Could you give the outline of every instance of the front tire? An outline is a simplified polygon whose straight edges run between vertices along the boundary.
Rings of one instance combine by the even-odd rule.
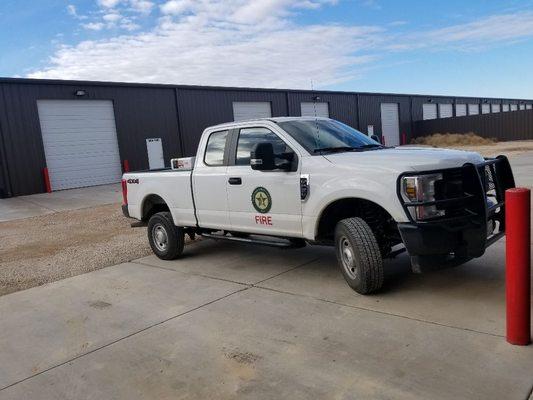
[[[383,269],[383,263],[379,247],[376,238],[368,224],[361,218],[356,217],[344,219],[337,223],[335,230],[335,246],[338,262],[345,279],[350,287],[360,294],[369,294],[374,292],[382,287],[384,278]]]
[[[164,260],[170,260],[178,258],[182,254],[184,246],[184,229],[175,226],[170,212],[160,212],[153,215],[149,220],[147,230],[149,243],[152,250],[157,257]]]

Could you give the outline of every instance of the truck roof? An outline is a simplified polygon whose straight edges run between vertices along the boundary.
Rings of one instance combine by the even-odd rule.
[[[327,120],[330,118],[320,117],[304,117],[291,116],[287,117],[280,117],[260,118],[245,120],[228,122],[216,125],[210,126],[210,128],[220,128],[229,127],[237,124],[244,123],[248,123],[258,121],[269,121],[277,123],[280,122],[300,120]]]

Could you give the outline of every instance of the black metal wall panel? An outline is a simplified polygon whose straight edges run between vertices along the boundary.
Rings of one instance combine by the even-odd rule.
[[[0,78],[0,195],[18,195],[44,192],[42,169],[46,165],[37,110],[37,99],[102,99],[113,100],[121,160],[128,160],[132,170],[145,169],[148,165],[145,139],[151,137],[162,137],[165,161],[168,165],[169,158],[186,155],[195,155],[201,133],[208,126],[225,122],[233,121],[233,101],[270,101],[273,116],[300,116],[300,102],[315,100],[328,102],[330,117],[341,121],[366,133],[368,125],[373,125],[375,134],[382,135],[380,103],[399,103],[400,135],[406,134],[408,140],[414,136],[429,132],[474,131],[480,134],[509,140],[531,138],[528,122],[520,119],[517,115],[528,111],[478,115],[473,117],[448,118],[422,122],[422,104],[430,100],[435,103],[497,103],[514,104],[533,103],[529,100],[415,95],[269,89],[212,87],[148,84],[20,79]],[[74,95],[77,89],[85,90],[87,94],[80,98]],[[483,117],[483,120],[467,122],[464,118]]]
[[[358,124],[357,99],[355,94],[344,94],[321,92],[301,92],[291,91],[287,93],[288,105],[288,116],[301,116],[301,102],[313,102],[318,96],[317,102],[327,102],[328,104],[330,118],[338,120],[354,128],[358,129]]]
[[[177,90],[179,117],[185,156],[194,156],[197,150],[197,146],[201,135],[204,129],[210,126],[222,123],[233,121],[233,101],[242,101],[271,102],[272,117],[281,116],[287,116],[287,101],[285,92],[275,91],[233,90],[199,89],[185,89],[179,88]]]
[[[363,133],[367,133],[367,129],[368,125],[374,125],[374,134],[375,134],[381,137],[382,133],[381,118],[381,103],[398,103],[399,107],[399,117],[400,135],[404,134],[409,138],[411,135],[410,100],[409,96],[377,95],[360,94],[358,102],[359,108],[359,128]]]
[[[148,167],[146,144],[145,138],[160,137],[163,141],[165,162],[169,165],[169,158],[182,155],[180,146],[174,89],[169,88],[93,86],[89,85],[8,83],[3,85],[3,107],[0,107],[0,118],[4,140],[12,195],[21,195],[42,192],[44,188],[42,170],[46,164],[37,109],[37,99],[70,99],[80,101],[88,99],[104,99],[113,100],[120,155],[122,160],[128,159],[131,169],[143,169]],[[79,89],[86,90],[86,95],[78,98],[74,93]]]
[[[6,158],[6,154],[2,127],[3,123],[1,118],[3,114],[2,114],[1,110],[5,108],[3,102],[3,87],[0,83],[0,198],[9,197],[11,196],[11,190],[9,182],[8,171],[7,173],[8,168]]]
[[[512,140],[520,140],[533,139],[533,110],[524,110],[520,111],[504,112],[450,118],[421,121],[414,122],[415,132],[415,137],[428,135],[436,133],[464,133],[473,132],[481,137],[496,138],[501,141]]]

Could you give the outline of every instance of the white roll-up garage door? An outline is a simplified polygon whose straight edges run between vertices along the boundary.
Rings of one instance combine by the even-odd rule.
[[[57,190],[113,183],[120,181],[122,173],[116,130],[113,105],[112,101],[106,100],[39,100],[37,102],[46,162],[49,172],[52,190]]]
[[[517,111],[518,107],[518,105],[516,104],[511,104],[510,106],[510,110],[513,111]]]
[[[439,104],[439,117],[442,118],[448,118],[453,117],[453,105],[451,104]]]
[[[495,103],[491,104],[491,111],[492,113],[496,113],[500,112],[500,104],[496,104]]]
[[[528,110],[532,109],[532,104],[526,104],[526,109]]]
[[[301,116],[322,117],[329,118],[329,107],[327,102],[301,102]]]
[[[502,107],[502,111],[504,112],[508,112],[509,110],[509,104],[503,104]]]
[[[260,118],[268,118],[272,116],[271,111],[271,102],[233,102],[234,121],[241,121]]]
[[[423,120],[437,119],[437,105],[432,103],[424,103],[422,107],[423,109]]]
[[[456,115],[457,117],[462,116],[466,116],[467,114],[467,108],[466,104],[456,104]]]
[[[520,104],[519,107],[520,110],[525,110],[525,104]]]
[[[473,104],[468,104],[468,114],[471,115],[478,115],[479,113],[479,106],[480,105],[476,104],[471,103]]]
[[[381,103],[381,114],[382,134],[385,140],[385,144],[388,146],[398,146],[400,143],[399,118],[398,103]]]
[[[481,107],[481,112],[482,114],[486,114],[490,113],[490,105],[488,104],[482,104]]]

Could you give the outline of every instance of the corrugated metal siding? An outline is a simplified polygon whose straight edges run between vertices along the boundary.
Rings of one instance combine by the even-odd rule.
[[[472,132],[484,137],[496,138],[499,140],[518,140],[533,139],[533,110],[524,110],[522,111],[477,115],[422,121],[418,121],[414,123],[416,137],[423,136],[435,133],[465,133]]]
[[[286,94],[281,92],[242,91],[232,90],[198,89],[178,89],[178,105],[180,124],[183,133],[182,138],[184,151],[184,155],[189,156],[195,155],[200,137],[204,129],[212,125],[233,121],[233,101],[248,101],[271,102],[272,116],[287,116],[287,103]]]
[[[407,96],[394,96],[372,95],[359,95],[359,122],[363,132],[366,132],[368,125],[374,125],[374,133],[380,136],[382,135],[381,112],[381,103],[398,103],[399,107],[400,131],[400,137],[404,134],[409,138],[411,137],[410,98]]]
[[[145,138],[159,137],[163,139],[166,163],[172,157],[181,156],[174,90],[163,88],[141,88],[127,87],[83,86],[64,84],[52,85],[16,83],[3,84],[3,107],[0,107],[0,120],[3,124],[2,129],[4,138],[9,175],[13,195],[19,195],[36,193],[44,191],[42,169],[46,166],[37,109],[37,99],[76,99],[75,90],[80,89],[86,90],[87,94],[83,99],[108,99],[114,101],[115,115],[121,160],[128,159],[131,169],[143,169],[148,167],[148,163]]]
[[[327,102],[328,104],[329,114],[330,118],[338,120],[354,128],[358,129],[357,107],[357,102],[356,95],[352,94],[335,94],[319,92],[293,92],[291,91],[287,93],[288,111],[288,116],[301,116],[301,102],[313,102],[316,97],[319,96],[318,102]]]
[[[36,99],[76,99],[74,92],[78,89],[85,89],[88,94],[83,99],[108,99],[113,100],[121,160],[128,159],[133,170],[148,168],[148,161],[145,138],[162,137],[165,162],[174,157],[184,155],[194,155],[202,131],[208,126],[233,120],[233,101],[265,101],[271,103],[272,116],[300,116],[302,102],[327,102],[330,116],[364,132],[372,125],[377,136],[382,134],[380,109],[381,103],[395,103],[399,104],[400,133],[410,139],[415,121],[422,120],[422,104],[431,100],[435,104],[479,104],[486,99],[461,97],[343,92],[244,88],[236,88],[97,82],[36,80],[0,78],[0,133],[3,137],[4,148],[0,147],[0,175],[4,170],[4,175],[0,179],[0,186],[11,187],[13,195],[37,193],[44,190],[42,171],[45,161],[36,104]],[[516,105],[527,100],[507,99],[501,100],[489,99],[490,104],[496,102]],[[446,118],[444,124],[454,119]],[[2,155],[5,159],[2,165]]]
[[[6,153],[2,126],[4,125],[2,119],[2,111],[1,111],[4,107],[3,98],[3,85],[0,83],[0,198],[9,197],[11,196],[11,190],[9,182],[8,169],[7,162],[5,156]]]

